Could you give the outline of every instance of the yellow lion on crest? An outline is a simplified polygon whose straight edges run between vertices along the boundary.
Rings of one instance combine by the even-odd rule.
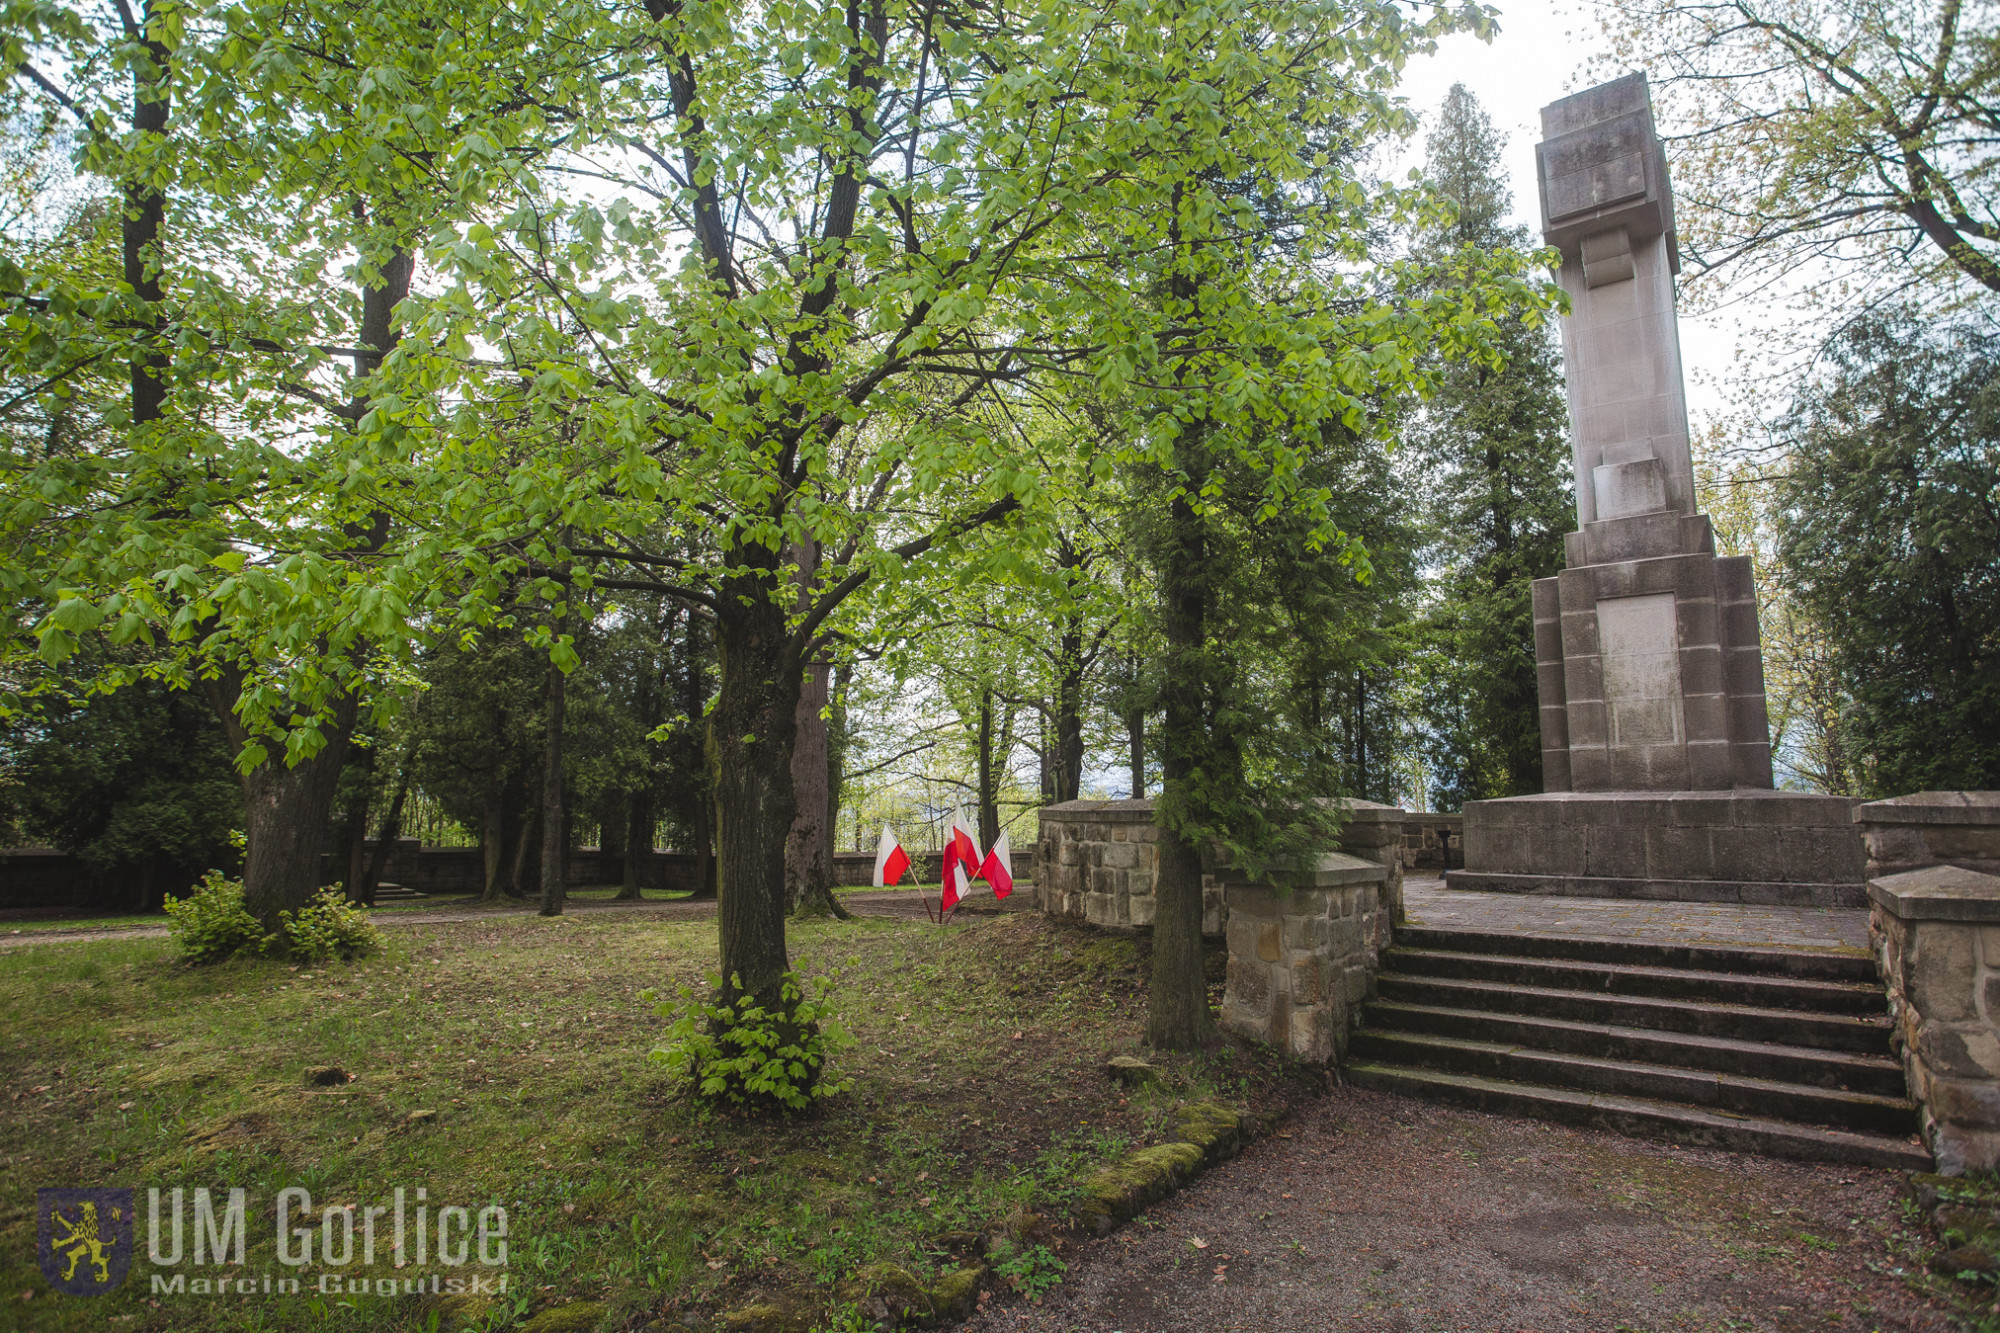
[[[101,1235],[96,1202],[87,1200],[81,1203],[82,1219],[74,1221],[64,1216],[60,1208],[52,1210],[51,1220],[68,1233],[51,1238],[50,1250],[69,1259],[63,1275],[64,1282],[72,1280],[81,1261],[87,1255],[93,1268],[93,1280],[99,1283],[110,1282],[109,1259],[106,1253],[107,1242]],[[113,1208],[112,1221],[118,1221],[118,1210]]]

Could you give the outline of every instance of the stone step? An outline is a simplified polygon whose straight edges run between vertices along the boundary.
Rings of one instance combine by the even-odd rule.
[[[1378,1065],[1420,1068],[1554,1088],[1564,1088],[1693,1106],[1727,1115],[1741,1115],[1904,1138],[1917,1129],[1915,1109],[1906,1099],[1811,1087],[1771,1079],[1675,1068],[1651,1063],[1612,1060],[1455,1037],[1364,1029],[1354,1035],[1353,1056]]]
[[[1742,974],[1761,974],[1880,984],[1872,959],[1865,954],[1809,950],[1709,945],[1691,945],[1628,939],[1606,939],[1580,936],[1528,935],[1508,931],[1400,926],[1394,931],[1397,946],[1465,953],[1481,953]]]
[[[1886,1013],[1850,1016],[1647,996],[1635,996],[1385,972],[1377,980],[1382,999],[1422,1005],[1687,1033],[1704,1036],[1881,1055],[1888,1053],[1890,1027]]]
[[[1552,959],[1398,946],[1383,954],[1383,968],[1399,973],[1498,982],[1542,988],[1709,1001],[1715,1003],[1838,1014],[1878,1014],[1887,1011],[1882,986],[1872,981],[1832,980],[1567,959]]]
[[[1902,1068],[1888,1053],[1866,1054],[1618,1025],[1378,1000],[1365,1006],[1365,1029],[1438,1035],[1613,1060],[1708,1071],[1892,1098],[1903,1098],[1906,1086]]]
[[[1343,1075],[1357,1086],[1504,1114],[1512,1114],[1694,1145],[1752,1152],[1793,1159],[1922,1171],[1933,1169],[1929,1154],[1906,1138],[1811,1126],[1635,1097],[1509,1082],[1485,1077],[1362,1061],[1344,1065]]]
[[[375,904],[387,902],[416,900],[428,897],[428,895],[399,884],[385,882],[377,884],[374,896]]]

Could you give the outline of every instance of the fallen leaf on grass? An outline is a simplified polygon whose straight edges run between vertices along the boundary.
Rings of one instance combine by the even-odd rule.
[[[1190,1241],[1191,1246],[1199,1250],[1206,1250],[1209,1246],[1209,1242],[1199,1237],[1193,1237]]]

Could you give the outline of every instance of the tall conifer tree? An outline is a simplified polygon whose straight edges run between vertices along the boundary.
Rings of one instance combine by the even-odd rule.
[[[1428,556],[1437,578],[1428,624],[1437,650],[1426,689],[1432,700],[1432,797],[1447,809],[1465,800],[1535,793],[1543,789],[1530,584],[1561,569],[1563,535],[1573,527],[1574,500],[1560,359],[1555,326],[1530,314],[1499,317],[1491,359],[1458,361],[1438,367],[1435,392],[1413,428],[1415,465],[1424,487],[1433,535]],[[1512,200],[1501,173],[1504,142],[1471,92],[1454,84],[1428,143],[1427,176],[1453,209],[1450,217],[1418,230],[1413,250],[1442,290],[1463,282],[1481,253],[1533,245],[1528,228],[1507,222]]]

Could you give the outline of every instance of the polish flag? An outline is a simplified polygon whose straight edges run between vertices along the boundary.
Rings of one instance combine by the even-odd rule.
[[[1008,836],[1003,830],[981,866],[980,875],[992,888],[996,899],[1003,899],[1011,893],[1013,886],[1011,874],[1011,855]]]
[[[942,867],[941,908],[948,912],[968,895],[970,876],[977,874],[981,862],[976,843],[963,823],[961,815],[955,814],[951,824]]]
[[[891,887],[898,883],[910,867],[910,860],[888,827],[884,826],[877,847],[873,874],[871,882],[876,887]]]

